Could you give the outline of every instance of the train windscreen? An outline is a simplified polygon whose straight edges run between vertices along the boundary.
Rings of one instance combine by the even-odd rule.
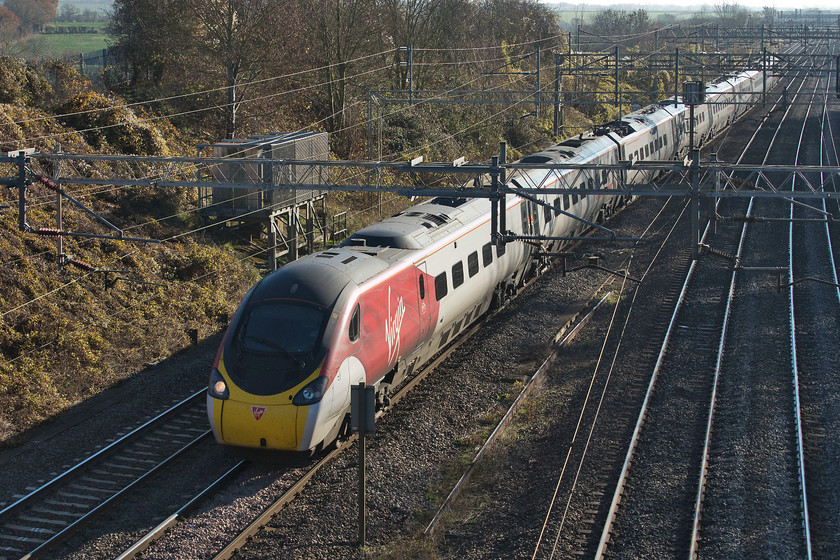
[[[243,314],[237,327],[235,335],[231,338],[229,352],[225,361],[232,380],[244,390],[256,395],[270,395],[288,390],[307,378],[316,366],[316,358],[328,315],[328,311],[319,307],[283,301],[264,301],[254,305]]]

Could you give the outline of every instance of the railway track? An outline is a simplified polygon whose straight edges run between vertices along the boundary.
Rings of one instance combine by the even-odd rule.
[[[553,558],[562,553],[593,557],[609,554],[627,558],[646,553],[659,557],[681,557],[689,548],[692,517],[710,393],[714,385],[713,373],[726,310],[725,304],[737,242],[737,234],[724,243],[724,232],[740,229],[731,222],[720,221],[714,243],[705,239],[711,250],[702,258],[704,266],[692,273],[697,277],[683,288],[683,281],[671,286],[661,302],[641,291],[636,305],[640,308],[632,322],[632,331],[646,333],[649,337],[628,336],[626,341],[614,343],[608,352],[618,352],[614,386],[602,397],[600,427],[593,418],[580,422],[590,427],[590,437],[586,439],[587,456],[580,458],[575,484],[559,485],[551,509],[566,501],[561,520],[547,516],[544,529],[535,548],[533,558]],[[672,332],[663,348],[653,346],[655,340],[663,341],[667,319],[651,325],[645,309],[677,308],[674,302],[684,297],[687,303],[671,318]],[[758,110],[760,126],[778,127],[782,112]],[[627,480],[639,499],[634,505],[625,486]],[[764,151],[754,136],[745,145]],[[622,440],[635,442],[621,450]],[[645,402],[641,415],[636,403]],[[688,292],[679,298],[674,294]]]
[[[834,342],[840,338],[840,289],[838,285],[836,248],[831,235],[832,224],[824,218],[838,219],[838,212],[829,213],[824,201],[815,210],[791,205],[790,212],[792,220],[790,228],[790,272],[789,276],[793,331],[795,344],[799,400],[801,411],[800,433],[803,443],[803,484],[806,494],[811,557],[832,558],[840,548],[840,537],[837,530],[840,525],[840,497],[834,483],[839,473],[836,459],[840,453],[840,444],[835,436],[840,425],[840,413],[831,407],[830,401],[840,388],[836,378],[839,364]],[[813,135],[819,135],[821,149],[797,154],[802,162],[824,165],[827,157],[835,163],[838,155],[828,140],[833,138],[828,119],[829,110],[826,104],[807,123]],[[813,175],[808,178],[812,184],[823,185],[827,178]],[[827,187],[836,190],[836,184],[827,183]],[[801,183],[797,188],[809,188]]]
[[[42,557],[116,503],[128,493],[146,481],[201,441],[209,437],[204,408],[204,390],[192,395],[26,495],[19,498],[0,512],[0,558],[35,558]]]
[[[669,331],[628,450],[595,556],[628,558],[652,554],[657,557],[694,557],[703,531],[702,519],[727,517],[719,512],[711,513],[705,503],[707,464],[714,473],[726,473],[735,478],[753,478],[727,494],[725,499],[736,500],[744,495],[737,492],[752,485],[764,489],[765,507],[749,510],[754,504],[744,504],[741,514],[751,510],[749,525],[765,539],[752,550],[793,550],[795,554],[810,554],[807,509],[802,480],[797,480],[797,457],[801,457],[801,441],[798,437],[798,404],[787,408],[761,391],[762,384],[773,383],[775,397],[791,384],[783,363],[755,363],[728,371],[749,347],[753,356],[768,356],[790,340],[790,331],[783,328],[755,336],[767,324],[750,315],[759,300],[765,303],[761,310],[777,309],[772,298],[778,298],[766,276],[772,266],[766,262],[748,268],[746,259],[773,259],[780,240],[765,230],[747,237],[745,224],[736,251],[720,245],[733,228],[729,223],[714,235],[716,255],[734,255],[733,262],[705,260],[686,282],[686,300],[675,313],[675,328]],[[742,455],[724,460],[717,450],[738,448],[737,435],[717,439],[737,421],[727,416],[727,421],[716,421],[716,408],[730,407],[734,416],[748,411],[756,417],[754,428],[775,439],[771,446],[752,446],[752,453],[761,452],[771,466],[762,473]],[[720,379],[736,377],[745,370],[762,371],[739,386],[740,395],[752,395],[748,403],[722,390],[726,404],[718,406]],[[737,553],[744,540],[733,538],[733,531],[721,531],[721,541],[731,546],[720,558]],[[773,493],[761,479],[770,470],[781,489]],[[735,262],[739,274],[764,274],[759,278],[740,280],[736,291],[736,274],[731,271]],[[753,320],[737,322],[730,337],[725,337],[730,317],[749,317]],[[775,201],[761,201],[768,214]],[[779,377],[775,382],[769,381],[771,369]],[[796,403],[793,393],[783,403]],[[804,533],[796,533],[800,524],[805,527]],[[745,540],[751,533],[741,528]]]
[[[692,549],[704,557],[725,558],[735,553],[737,541],[753,550],[778,551],[804,558],[814,558],[812,494],[807,488],[809,465],[800,395],[801,370],[797,356],[801,351],[808,355],[814,347],[809,341],[801,345],[794,336],[795,314],[810,323],[815,319],[814,308],[796,313],[793,287],[777,288],[793,281],[795,247],[816,246],[814,236],[803,235],[805,229],[825,227],[825,217],[816,207],[808,210],[801,204],[789,204],[782,201],[762,201],[757,211],[766,217],[801,220],[790,222],[789,228],[757,223],[750,250],[754,264],[785,270],[779,277],[760,277],[745,267],[738,295],[737,320],[740,324],[727,344],[729,366],[724,370],[719,417],[710,447],[710,465],[702,523],[697,523],[699,540]],[[787,134],[788,142],[777,147],[779,154],[795,154],[796,163],[805,163],[800,153],[806,128],[814,126],[814,115],[805,114],[798,134]],[[821,258],[823,267],[832,260],[809,249],[811,258]],[[811,82],[807,95],[815,96],[819,84]],[[753,314],[762,309],[763,320],[757,323]],[[786,247],[788,255],[779,254],[778,247]]]

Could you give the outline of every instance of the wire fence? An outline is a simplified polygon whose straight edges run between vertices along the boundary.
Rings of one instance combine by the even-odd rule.
[[[108,87],[126,81],[129,76],[129,71],[124,46],[112,46],[107,48],[85,53],[64,57],[64,61],[75,65],[79,71],[90,79],[93,84]]]

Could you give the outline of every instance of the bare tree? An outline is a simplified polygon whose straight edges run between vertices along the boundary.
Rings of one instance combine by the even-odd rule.
[[[268,68],[274,67],[276,60],[283,54],[279,48],[282,42],[277,39],[277,29],[282,20],[281,4],[275,0],[226,0],[222,1],[186,0],[186,6],[193,16],[194,27],[187,36],[189,48],[196,59],[202,61],[201,68],[213,78],[213,82],[225,84],[226,102],[224,106],[226,138],[234,138],[237,131],[239,110],[256,80],[264,75]]]
[[[772,25],[774,22],[779,12],[773,7],[765,6],[762,10],[762,22],[768,25]]]
[[[347,106],[348,100],[348,88],[353,71],[360,66],[352,61],[365,54],[371,54],[374,46],[379,44],[376,38],[381,31],[378,19],[379,14],[376,0],[307,0],[308,11],[315,20],[313,43],[316,64],[321,68],[327,105],[325,118],[327,129],[338,134],[338,143],[336,147],[342,155],[350,152],[351,148],[347,141],[348,137],[344,132],[348,122]]]
[[[745,25],[747,21],[749,14],[747,9],[734,1],[726,0],[722,0],[714,6],[715,13],[720,24],[725,27],[736,27]]]
[[[597,12],[593,17],[591,23],[586,29],[600,37],[627,46],[639,45],[652,43],[652,38],[649,32],[655,29],[657,25],[649,16],[645,10],[641,9],[631,12],[608,9]]]
[[[442,49],[458,45],[459,29],[463,29],[472,10],[468,0],[383,0],[385,35],[391,44],[383,44],[383,51],[386,46],[397,47],[405,47],[409,45],[416,45],[426,49]],[[394,88],[399,89],[406,89],[408,85],[408,67],[406,50],[394,50]],[[433,79],[434,70],[428,67],[415,66],[413,76],[415,87],[422,90],[424,82]]]
[[[287,6],[276,0],[114,0],[113,24],[118,44],[124,47],[133,67],[132,85],[142,80],[177,91],[212,91],[199,98],[204,102],[215,102],[221,110],[223,134],[228,138],[236,137],[240,128],[241,108],[259,88],[259,78],[268,76],[283,65],[286,46],[299,40],[303,31],[288,18]]]

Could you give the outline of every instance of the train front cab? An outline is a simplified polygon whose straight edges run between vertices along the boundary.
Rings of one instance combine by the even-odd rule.
[[[215,360],[208,386],[207,413],[216,438],[222,444],[243,447],[306,451],[316,446],[332,431],[344,407],[344,395],[335,395],[335,382],[326,365],[336,329],[347,330],[352,320],[344,310],[340,295],[348,285],[348,277],[328,266],[301,263],[288,265],[262,280],[245,298],[226,333]]]

